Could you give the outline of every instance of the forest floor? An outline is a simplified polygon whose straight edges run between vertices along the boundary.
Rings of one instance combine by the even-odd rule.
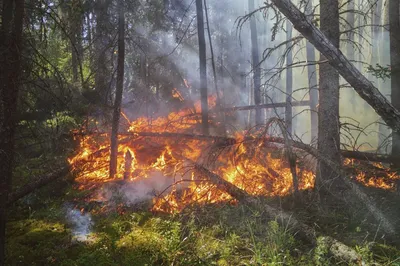
[[[88,195],[92,191],[82,191],[77,189],[72,178],[58,181],[22,199],[11,208],[7,228],[7,265],[193,265],[348,265],[332,257],[322,243],[312,246],[303,242],[289,232],[289,228],[279,226],[277,221],[269,219],[260,206],[267,203],[293,213],[298,218],[315,228],[324,235],[329,235],[352,247],[361,255],[365,265],[400,265],[400,247],[379,230],[379,225],[374,224],[369,214],[361,205],[348,208],[337,208],[333,211],[323,211],[316,207],[315,198],[312,192],[304,192],[302,205],[297,204],[290,196],[259,201],[260,207],[226,203],[202,206],[190,206],[178,214],[150,213],[151,201],[129,206],[115,199],[114,204],[87,201]],[[392,205],[398,210],[399,203],[387,196],[389,193],[377,191],[376,197],[381,199],[380,208],[388,208]],[[15,183],[29,182],[28,166],[16,170],[19,178]],[[32,164],[40,165],[42,158]]]

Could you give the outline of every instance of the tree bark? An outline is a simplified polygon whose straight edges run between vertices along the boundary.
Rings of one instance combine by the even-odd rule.
[[[95,36],[93,36],[94,42],[94,68],[93,70],[95,83],[96,99],[94,99],[94,102],[100,105],[110,105],[108,94],[110,77],[109,72],[110,72],[107,66],[107,62],[109,59],[109,46],[110,46],[108,38],[108,25],[109,21],[108,16],[108,11],[110,3],[110,0],[100,0],[95,2],[94,7],[94,11],[96,18],[96,23]]]
[[[399,0],[389,0],[389,12],[390,34],[390,54],[391,76],[391,101],[394,107],[400,110],[400,35],[400,23]],[[396,159],[393,165],[394,168],[400,168],[400,132],[393,132],[392,141],[392,156]]]
[[[196,0],[197,24],[198,37],[199,47],[200,74],[200,87],[201,101],[202,123],[202,131],[204,135],[209,135],[208,114],[208,101],[207,82],[206,59],[206,47],[204,27],[203,5],[202,0]]]
[[[0,32],[0,174],[0,265],[4,265],[5,261],[5,248],[6,210],[8,194],[11,190],[12,184],[12,177],[14,157],[14,141],[16,120],[17,104],[21,75],[21,63],[22,35],[24,11],[24,0],[4,0],[1,17],[2,25]]]
[[[81,57],[83,48],[82,47],[82,31],[84,15],[83,12],[83,6],[81,0],[75,0],[71,2],[71,6],[69,10],[70,14],[69,13],[70,23],[70,33],[71,51],[72,57],[71,61],[72,65],[72,82],[78,82],[79,78],[79,71],[82,59]]]
[[[110,178],[114,178],[117,170],[118,137],[119,121],[120,119],[121,105],[123,89],[124,71],[125,49],[125,27],[124,8],[124,4],[123,0],[119,0],[118,3],[118,56],[117,75],[117,79],[115,99],[114,107],[112,124],[111,141],[110,164]]]
[[[349,30],[350,30],[356,26],[355,23],[355,10],[354,12],[355,6],[355,1],[357,0],[350,0],[347,5],[348,14],[347,15],[347,25],[349,26]],[[355,58],[354,55],[354,51],[355,53],[354,47],[355,47],[353,43],[355,40],[354,32],[350,31],[348,34],[347,39],[348,37],[348,41],[346,44],[347,52],[346,50],[347,55],[346,55],[349,60],[353,60]],[[353,90],[349,91],[350,97],[350,101],[352,104],[351,108],[352,108],[354,112],[356,108],[356,95],[355,93]]]
[[[319,67],[319,97],[318,120],[318,150],[323,156],[339,165],[341,164],[340,148],[339,121],[339,73],[331,65],[322,63]],[[325,34],[326,38],[337,48],[339,47],[339,5],[338,0],[320,0],[320,31]],[[342,182],[337,178],[337,174],[327,165],[319,160],[318,165],[316,182],[318,186],[328,186],[336,191],[341,190],[340,185]],[[321,55],[320,60],[325,61],[325,57]]]
[[[256,24],[255,13],[250,19],[251,46],[252,60],[253,75],[254,87],[254,101],[255,105],[261,104],[261,72],[259,56],[258,39],[257,26]],[[256,125],[262,125],[262,113],[261,109],[256,109],[255,120]],[[255,9],[254,4],[254,0],[249,0],[249,12],[253,12]]]
[[[293,118],[292,103],[292,99],[293,87],[292,89],[293,81],[293,70],[291,67],[292,62],[293,64],[293,60],[292,55],[293,57],[292,48],[292,43],[290,42],[289,41],[286,47],[287,51],[286,62],[286,99],[285,116],[285,120],[288,134],[292,136],[292,126]],[[292,39],[292,26],[289,20],[286,23],[286,40],[288,41]]]
[[[317,108],[318,102],[318,94],[317,71],[316,66],[313,62],[307,65],[308,81],[309,88],[310,108],[311,132],[311,142],[317,140],[318,130],[318,112]],[[308,41],[306,43],[306,49],[307,61],[314,62],[316,61],[315,50],[314,46]],[[314,16],[312,8],[312,1],[306,1],[305,14],[312,20]]]
[[[362,74],[324,34],[289,0],[270,0],[279,10],[284,15],[291,21],[295,29],[297,30],[306,38],[327,58],[330,63],[354,89],[382,118],[390,128],[400,133],[400,113],[379,91],[369,80],[365,78]]]

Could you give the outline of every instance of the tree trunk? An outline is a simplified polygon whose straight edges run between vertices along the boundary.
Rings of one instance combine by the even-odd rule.
[[[109,23],[108,15],[109,3],[110,0],[100,0],[96,1],[94,10],[96,18],[96,33],[93,37],[94,41],[94,57],[95,55],[94,64],[94,73],[96,97],[95,102],[101,105],[109,105],[108,97],[109,85],[109,71],[107,66],[107,62],[109,57],[109,42],[107,36],[108,32],[108,28],[107,24]]]
[[[271,0],[274,5],[291,21],[295,29],[297,30],[315,46],[329,61],[329,62],[355,90],[382,118],[393,130],[400,132],[400,113],[379,91],[369,80],[365,78],[362,74],[324,34],[289,0]]]
[[[21,61],[22,35],[24,11],[24,0],[4,0],[1,17],[2,25],[0,32],[0,152],[0,232],[0,265],[5,265],[5,240],[6,218],[6,207],[8,198],[8,194],[11,190],[14,154],[14,142],[16,118],[17,104],[21,72]]]
[[[79,78],[79,71],[82,59],[81,57],[82,53],[82,39],[83,13],[83,8],[81,0],[74,0],[71,4],[70,12],[69,16],[71,25],[70,28],[70,36],[71,48],[72,60],[71,58],[72,64],[72,78],[73,82],[78,82]]]
[[[215,62],[214,52],[213,48],[211,32],[208,14],[207,6],[207,2],[208,1],[204,0],[204,4],[206,19],[207,30],[209,42],[211,58],[211,60],[213,75],[214,86],[217,99],[216,105],[217,109],[222,109],[224,105],[223,101],[222,100],[221,95],[219,91],[218,84],[217,74]],[[226,135],[226,123],[225,116],[224,112],[221,112],[219,118],[221,125],[218,129],[218,133],[224,135]]]
[[[400,110],[400,35],[400,27],[399,0],[389,0],[389,12],[390,34],[390,62],[392,74],[391,77],[391,101],[394,107]],[[396,159],[394,164],[394,168],[400,168],[400,131],[396,132],[393,132],[392,143],[392,156],[395,156]]]
[[[110,178],[114,178],[117,170],[117,164],[118,142],[118,132],[120,116],[122,96],[123,90],[124,68],[125,50],[125,29],[124,8],[124,4],[123,0],[119,0],[118,3],[118,56],[117,75],[117,79],[115,99],[113,117],[112,123],[111,142],[110,165]]]
[[[288,134],[291,135],[292,133],[292,116],[293,118],[292,111],[292,96],[293,90],[292,86],[293,80],[293,70],[290,65],[293,63],[292,52],[292,43],[288,42],[286,49],[287,49],[286,64],[286,99],[285,118],[286,126]],[[286,26],[286,38],[288,41],[293,38],[292,37],[292,26],[290,22],[291,21],[287,21]]]
[[[319,97],[318,120],[318,150],[323,156],[339,165],[341,164],[340,148],[339,121],[339,73],[330,64],[322,63],[319,67]],[[329,0],[331,1],[320,0],[320,29],[335,47],[339,47],[339,5],[338,0]],[[319,160],[318,164],[317,177],[316,183],[320,186],[328,186],[338,190],[341,183],[336,174],[330,167]],[[320,61],[326,61],[325,57],[321,56]],[[338,180],[335,182],[332,180]]]
[[[348,3],[347,10],[349,11],[347,15],[347,25],[349,26],[349,30],[355,28],[355,10],[354,12],[355,6],[355,1],[357,0],[350,0]],[[346,44],[347,52],[346,50],[346,55],[349,60],[353,60],[354,58],[354,51],[355,53],[354,47],[355,47],[353,43],[355,40],[353,31],[350,31],[347,36],[348,40]],[[354,112],[356,108],[356,95],[355,93],[352,89],[350,92],[349,90],[350,97],[350,101],[352,104],[351,108]]]
[[[256,23],[255,14],[252,15],[250,19],[251,44],[252,58],[252,62],[254,85],[254,101],[255,105],[261,104],[261,72],[259,56],[258,40],[258,36]],[[260,125],[262,122],[262,113],[261,109],[256,109],[256,114],[255,121],[256,125]],[[255,9],[254,4],[254,0],[249,0],[249,12],[253,12]]]
[[[316,61],[315,50],[314,46],[308,41],[306,43],[306,47],[307,61],[309,61],[312,63],[307,65],[308,78],[310,105],[311,132],[311,143],[317,139],[318,129],[318,111],[317,109],[318,101],[317,74],[316,65],[313,63]],[[314,19],[313,18],[312,2],[307,0],[305,13],[310,19]]]
[[[206,44],[205,39],[204,26],[203,7],[202,0],[196,0],[197,23],[198,33],[199,50],[200,72],[200,88],[201,100],[202,122],[202,130],[203,134],[207,135],[209,134],[208,115],[208,101],[207,82],[206,59]]]

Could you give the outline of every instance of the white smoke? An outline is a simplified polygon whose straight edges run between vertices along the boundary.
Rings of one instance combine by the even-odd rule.
[[[71,227],[73,239],[76,241],[83,242],[88,241],[88,237],[91,232],[91,228],[93,224],[92,219],[90,213],[83,213],[80,211],[69,206],[67,206],[66,209],[66,215],[67,221],[71,224],[72,228]]]
[[[106,184],[99,190],[98,195],[98,200],[105,203],[109,206],[113,206],[120,201],[127,205],[133,205],[147,201],[162,193],[165,194],[171,191],[174,180],[177,180],[177,176],[175,179],[164,175],[158,171],[153,171],[148,174],[148,177],[141,177],[136,180],[132,181],[127,181],[119,180],[115,182],[111,182]]]

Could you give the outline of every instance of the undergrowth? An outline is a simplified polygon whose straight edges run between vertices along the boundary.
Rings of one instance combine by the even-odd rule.
[[[9,222],[7,226],[7,265],[91,265],[95,266],[118,265],[218,265],[222,266],[235,265],[347,265],[339,261],[335,261],[326,247],[320,244],[314,247],[302,242],[293,234],[288,226],[280,226],[278,221],[269,218],[262,210],[260,201],[260,208],[241,205],[232,206],[228,204],[188,207],[181,214],[169,215],[149,212],[143,209],[135,209],[124,205],[123,211],[116,210],[104,212],[101,205],[92,205],[84,201],[86,194],[73,189],[67,181],[53,185],[62,189],[53,193],[50,187],[47,192],[36,193],[29,201],[21,201],[10,210]],[[400,265],[400,254],[399,249],[382,244],[371,245],[368,241],[357,241],[351,244],[367,263],[378,262],[382,265]],[[91,213],[93,223],[86,241],[81,242],[74,239],[73,226],[66,218],[66,205],[67,201],[71,206]],[[333,227],[325,232],[340,240],[348,236],[362,235],[363,227],[348,226],[356,222],[349,221],[347,226]],[[334,218],[340,220],[340,212],[327,218],[335,223]],[[316,217],[309,217],[316,222],[321,224]],[[316,227],[322,232],[323,228]],[[339,231],[345,229],[349,231]],[[63,197],[58,196],[62,193]]]

